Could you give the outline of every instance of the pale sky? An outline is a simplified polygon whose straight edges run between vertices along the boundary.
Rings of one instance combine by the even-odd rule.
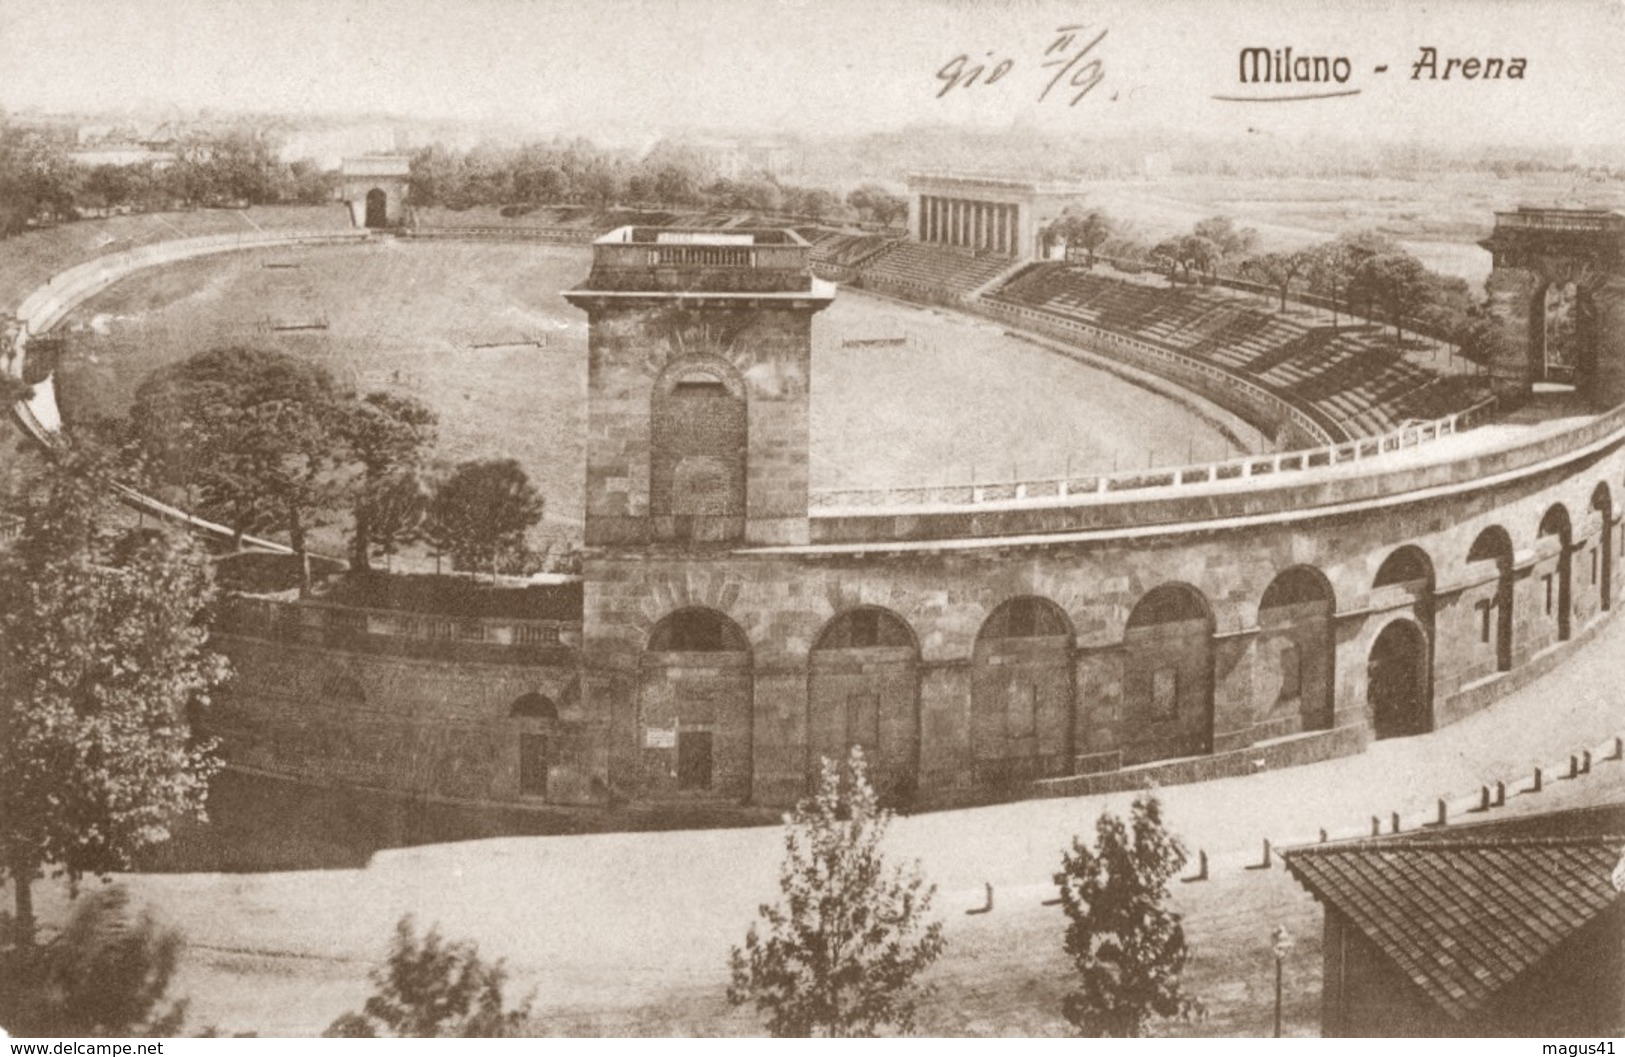
[[[705,127],[860,132],[934,120],[990,126],[1025,124],[1085,136],[1150,124],[1178,130],[1291,134],[1319,129],[1365,137],[1578,144],[1625,143],[1625,0],[1452,0],[1402,3],[1371,0],[1096,2],[925,0],[0,0],[0,104],[10,109],[101,109],[143,104],[324,113],[387,112],[412,116],[517,120],[541,129]],[[1238,84],[1238,51],[1255,46],[1350,58],[1351,78],[1333,89],[1360,89],[1360,95],[1306,103],[1237,104],[1209,98],[1255,90]],[[1104,65],[1100,84],[1075,107],[1063,80],[1043,103],[1037,98],[1056,71],[1040,66],[1063,24],[1086,27],[1049,58],[1069,57],[1103,29],[1107,35],[1090,54]],[[1411,67],[1426,44],[1441,57],[1527,58],[1524,80],[1412,80]],[[990,67],[1008,57],[1011,68],[997,83],[953,89],[940,100],[937,71],[961,52]]]

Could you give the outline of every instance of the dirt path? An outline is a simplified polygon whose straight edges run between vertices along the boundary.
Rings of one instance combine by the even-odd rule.
[[[591,1030],[645,1030],[660,1010],[700,1011],[673,998],[693,991],[720,994],[726,951],[775,887],[780,835],[776,828],[499,839],[380,852],[363,869],[226,875],[196,874],[137,875],[126,878],[136,897],[183,927],[192,946],[176,990],[193,998],[193,1024],[270,1033],[313,1033],[365,997],[365,970],[381,955],[397,917],[408,911],[509,960],[519,981],[537,986],[550,1006],[597,1011],[580,1024]],[[1625,622],[1614,621],[1547,678],[1434,735],[1375,743],[1361,755],[1315,765],[1164,790],[1168,818],[1191,846],[1208,850],[1215,871],[1234,874],[1259,857],[1262,838],[1281,844],[1314,839],[1320,827],[1352,835],[1399,810],[1407,827],[1422,824],[1441,795],[1471,794],[1481,782],[1520,778],[1625,731],[1625,694],[1615,678],[1625,647]],[[990,995],[1005,994],[1002,974],[1036,972],[1052,962],[1051,954],[1031,960],[1002,930],[1042,937],[1056,927],[1038,907],[1062,847],[1105,809],[1122,810],[1127,795],[1027,802],[899,819],[891,845],[899,856],[919,857],[941,890],[939,901],[955,944],[1006,952],[988,963]],[[1550,780],[1543,795],[1514,795],[1508,810],[1531,811],[1622,795],[1625,763],[1598,763],[1590,776],[1572,781]],[[995,884],[1001,910],[970,919],[962,911],[980,902],[987,882]],[[729,1030],[720,1007],[689,1026],[691,1030]],[[61,914],[61,892],[40,892],[45,919]],[[980,1030],[1038,1030],[1019,1016],[1008,1024],[980,1023]],[[1232,930],[1256,931],[1243,917]],[[1205,912],[1193,905],[1193,929]]]

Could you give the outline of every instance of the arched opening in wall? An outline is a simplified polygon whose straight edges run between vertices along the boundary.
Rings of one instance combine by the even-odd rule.
[[[1554,541],[1545,544],[1538,569],[1543,610],[1547,617],[1555,622],[1558,641],[1568,641],[1572,631],[1572,525],[1566,509],[1562,504],[1555,504],[1547,510],[1540,523],[1538,535],[1542,541]],[[1555,553],[1545,553],[1555,545]]]
[[[1415,733],[1404,724],[1422,723],[1425,730],[1431,725],[1432,693],[1431,651],[1427,645],[1433,636],[1435,576],[1433,563],[1425,551],[1412,543],[1396,549],[1385,558],[1374,577],[1371,604],[1377,610],[1400,610],[1407,608],[1424,645],[1420,653],[1422,673],[1404,686],[1410,687],[1401,695],[1396,689],[1402,681],[1392,665],[1382,667],[1385,688],[1379,696],[1368,686],[1368,704],[1373,706],[1380,695],[1390,713],[1411,717],[1400,724],[1406,732]],[[1377,673],[1374,648],[1372,666],[1367,677],[1375,677]],[[1420,694],[1419,703],[1412,702],[1408,694]],[[1386,721],[1390,730],[1397,729],[1392,721]],[[1379,737],[1396,735],[1378,733]]]
[[[1412,620],[1401,619],[1390,622],[1378,635],[1370,653],[1368,668],[1368,699],[1375,736],[1379,739],[1408,736],[1427,732],[1432,727],[1430,662],[1428,638],[1420,625]]]
[[[706,607],[688,607],[669,614],[654,626],[641,662],[637,736],[642,765],[641,784],[646,795],[712,796],[744,800],[750,797],[752,768],[752,677],[749,644],[740,626],[724,615]]]
[[[1589,575],[1597,593],[1597,600],[1600,611],[1611,610],[1614,561],[1612,538],[1613,526],[1611,491],[1605,482],[1599,482],[1592,494],[1590,506],[1595,521],[1594,544],[1591,554]]]
[[[1579,289],[1575,282],[1553,281],[1538,296],[1541,350],[1537,380],[1550,384],[1573,386],[1580,374],[1581,360]]]
[[[731,366],[720,359],[683,361],[667,369],[656,383],[651,399],[650,509],[657,539],[726,542],[742,537],[745,512],[748,429],[747,404],[743,384]]]
[[[1144,595],[1132,610],[1124,631],[1123,707],[1119,740],[1125,765],[1172,757],[1206,754],[1212,752],[1214,721],[1213,692],[1213,616],[1204,595],[1187,584],[1165,584]]]
[[[376,187],[367,192],[365,202],[365,227],[370,228],[383,228],[388,226],[388,202],[387,193],[383,190]]]
[[[1330,729],[1333,724],[1335,669],[1334,594],[1328,579],[1317,569],[1301,565],[1282,572],[1267,587],[1260,601],[1258,665],[1255,680],[1256,741],[1304,731]]]
[[[970,746],[979,785],[1017,783],[1067,774],[1071,770],[1073,717],[1072,626],[1065,613],[1050,600],[1024,595],[1004,601],[983,622],[973,650]]]
[[[1431,560],[1421,548],[1414,545],[1406,545],[1397,549],[1386,558],[1379,568],[1373,581],[1373,588],[1400,588],[1418,598],[1430,598],[1433,590],[1434,580],[1433,566]]]
[[[556,704],[540,692],[530,692],[516,699],[509,708],[510,718],[520,721],[517,736],[519,793],[526,796],[550,797],[550,778],[559,761],[561,747],[559,733],[556,728],[558,717]]]
[[[861,747],[868,762],[872,784],[887,804],[908,804],[917,789],[919,760],[919,649],[914,633],[900,616],[883,608],[867,606],[846,611],[831,619],[816,640],[809,661],[809,692],[807,781],[816,782],[821,756],[842,761],[853,746]]]
[[[1495,572],[1492,589],[1473,604],[1472,617],[1475,622],[1475,639],[1481,648],[1493,649],[1496,672],[1511,671],[1513,660],[1514,549],[1508,533],[1501,526],[1490,526],[1478,534],[1470,548],[1467,558],[1469,564],[1494,563]]]

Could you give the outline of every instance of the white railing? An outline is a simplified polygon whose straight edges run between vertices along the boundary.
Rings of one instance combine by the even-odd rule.
[[[485,240],[528,241],[567,244],[591,243],[602,235],[602,230],[593,228],[539,227],[490,225],[472,226],[415,226],[403,229],[401,233],[411,238],[480,239]]]
[[[1465,430],[1483,420],[1494,408],[1493,396],[1463,411],[1435,420],[1406,426],[1386,434],[1303,450],[1245,457],[1206,463],[1055,478],[922,487],[820,490],[809,493],[810,507],[819,511],[946,506],[975,506],[985,504],[1059,500],[1082,505],[1125,491],[1205,484],[1230,480],[1253,479],[1356,462],[1424,443]]]
[[[59,273],[24,298],[16,313],[31,335],[41,334],[50,329],[83,300],[129,275],[147,267],[214,253],[295,243],[363,241],[370,236],[367,231],[248,231],[181,239],[156,243],[95,258]]]

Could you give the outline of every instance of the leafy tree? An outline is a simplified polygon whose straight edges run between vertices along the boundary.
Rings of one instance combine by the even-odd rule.
[[[817,792],[798,806],[787,831],[780,880],[783,903],[759,907],[763,929],[752,923],[743,947],[732,950],[729,1001],[736,1006],[751,1002],[768,1017],[769,1029],[775,1037],[803,1037],[820,1033],[828,1037],[872,1036],[887,1026],[903,1034],[911,1030],[918,993],[914,978],[939,957],[945,946],[941,921],[927,921],[935,888],[926,884],[917,864],[888,866],[881,848],[892,814],[879,806],[860,748],[851,750],[844,785],[839,764],[824,758]]]
[[[369,554],[383,556],[387,564],[404,545],[420,540],[432,497],[420,473],[413,470],[396,471],[363,487],[356,509],[357,523],[366,523]],[[360,568],[370,567],[370,562]]]
[[[348,406],[342,425],[351,452],[362,467],[363,477],[356,495],[352,541],[352,567],[365,571],[370,565],[376,518],[387,522],[385,544],[393,549],[421,521],[422,509],[412,518],[413,499],[419,492],[416,478],[427,451],[434,443],[438,422],[434,412],[415,398],[377,391]]]
[[[1088,266],[1093,267],[1097,250],[1116,233],[1116,226],[1109,216],[1100,210],[1091,210],[1086,213],[1077,213],[1070,210],[1046,229],[1045,237],[1052,240],[1058,238],[1066,243],[1069,259],[1074,249],[1081,248],[1086,252]]]
[[[438,486],[428,512],[426,535],[439,553],[451,554],[466,569],[489,568],[495,576],[498,561],[522,547],[526,531],[540,521],[545,506],[520,465],[513,459],[470,460],[457,465],[449,477]]]
[[[1210,281],[1216,278],[1218,269],[1224,259],[1225,255],[1219,244],[1208,238],[1200,235],[1192,235],[1181,238],[1181,250],[1186,263],[1187,275],[1194,268],[1206,274]]]
[[[1332,304],[1334,328],[1338,325],[1337,308],[1347,298],[1356,263],[1355,253],[1346,242],[1339,240],[1321,244],[1308,251],[1305,273],[1310,292],[1327,299]]]
[[[138,389],[131,413],[132,426],[161,480],[187,489],[199,514],[227,524],[239,537],[249,531],[283,530],[297,558],[307,556],[307,531],[319,524],[347,498],[352,482],[348,408],[325,369],[286,354],[251,349],[225,348],[206,351],[174,366],[155,371]]]
[[[287,534],[289,545],[302,566],[301,589],[309,590],[307,533],[335,510],[348,493],[347,461],[334,420],[336,409],[332,403],[281,400],[264,402],[242,409],[215,456],[218,473],[204,485],[202,494],[207,504],[232,502],[242,496],[245,489],[252,490],[272,511],[273,522]]]
[[[516,197],[522,201],[540,204],[566,201],[567,185],[566,176],[550,152],[534,145],[522,148],[513,175],[513,186]]]
[[[455,208],[467,204],[463,199],[463,178],[461,158],[442,146],[434,144],[419,149],[409,157],[409,196],[412,202],[421,206],[445,205]]]
[[[30,1036],[143,1037],[176,1035],[185,1017],[185,1001],[160,1007],[184,946],[180,933],[160,925],[147,910],[133,918],[126,889],[116,885],[97,889],[76,899],[65,927],[46,943],[16,945],[0,935],[0,1021],[12,1034]]]
[[[85,176],[83,190],[90,199],[105,207],[113,207],[132,204],[136,199],[139,177],[134,167],[126,165],[101,164],[92,168]]]
[[[1215,272],[1221,255],[1216,244],[1207,238],[1191,235],[1186,235],[1178,238],[1165,240],[1153,248],[1152,256],[1165,270],[1172,286],[1176,269],[1184,271],[1187,282],[1195,282],[1193,272],[1197,270],[1211,274]]]
[[[1366,258],[1380,254],[1399,252],[1401,248],[1399,244],[1394,238],[1379,230],[1371,228],[1346,232],[1337,240],[1345,246],[1357,262]]]
[[[784,193],[777,183],[770,179],[754,178],[741,181],[738,185],[739,207],[760,213],[773,214],[782,211],[784,202]]]
[[[24,231],[34,219],[67,219],[73,216],[75,170],[60,145],[47,132],[0,123],[0,237]]]
[[[1426,270],[1419,260],[1410,254],[1401,251],[1374,255],[1362,261],[1356,270],[1356,284],[1369,292],[1370,296],[1382,306],[1395,328],[1397,337],[1403,339],[1405,322],[1429,303],[1432,297],[1432,290],[1427,281]]]
[[[446,942],[434,928],[419,940],[410,915],[399,920],[387,962],[370,974],[375,990],[360,1013],[351,1012],[339,1017],[323,1034],[329,1037],[435,1037],[488,1038],[521,1036],[530,1019],[532,999],[528,997],[516,1008],[506,1010],[504,992],[507,975],[503,962],[487,963],[479,957],[477,945],[467,941]]]
[[[1257,232],[1250,228],[1237,228],[1232,218],[1224,216],[1214,216],[1199,222],[1194,226],[1192,233],[1195,237],[1208,240],[1215,246],[1219,258],[1235,258],[1250,252],[1257,241]]]
[[[70,451],[55,458],[49,472],[24,498],[22,533],[0,561],[0,869],[14,884],[17,943],[27,947],[35,935],[31,884],[50,866],[72,879],[127,868],[137,850],[168,838],[173,819],[202,815],[208,782],[217,767],[211,743],[195,741],[187,718],[228,674],[225,661],[205,649],[212,592],[205,558],[188,538],[162,531],[120,550],[121,563],[109,566],[97,518],[110,475],[94,453]]]
[[[1063,909],[1068,919],[1065,947],[1079,974],[1079,988],[1065,998],[1064,1014],[1080,1034],[1113,1037],[1144,1036],[1150,1017],[1190,1016],[1201,1008],[1182,992],[1179,979],[1188,954],[1180,915],[1167,909],[1168,881],[1182,870],[1188,856],[1181,842],[1164,828],[1160,802],[1152,793],[1142,793],[1133,802],[1129,826],[1118,817],[1104,812],[1096,823],[1096,843],[1092,849],[1076,836],[1070,853],[1064,853],[1060,884]]]
[[[332,200],[341,180],[341,175],[335,171],[322,169],[312,159],[300,159],[289,163],[277,181],[276,196],[278,200],[313,205],[323,204]]]
[[[220,132],[194,131],[185,136],[175,147],[176,160],[168,175],[171,184],[184,199],[195,204],[261,204],[275,200],[277,183],[285,177],[285,168],[278,157],[276,144],[264,135],[245,129],[228,129]]]
[[[846,204],[854,210],[868,213],[873,221],[884,226],[890,226],[893,220],[906,215],[908,206],[906,200],[886,190],[883,186],[873,183],[864,183],[849,193],[846,198]]]
[[[1180,239],[1165,239],[1153,246],[1149,252],[1152,262],[1167,278],[1171,288],[1176,282],[1177,275],[1182,266]]]
[[[1310,258],[1308,252],[1281,253],[1273,252],[1245,260],[1240,267],[1244,276],[1275,289],[1280,296],[1280,310],[1284,312],[1290,285],[1295,278],[1309,266]]]
[[[835,212],[839,203],[830,192],[821,188],[798,189],[787,196],[787,206],[793,211],[811,218],[815,222],[821,222]]]

